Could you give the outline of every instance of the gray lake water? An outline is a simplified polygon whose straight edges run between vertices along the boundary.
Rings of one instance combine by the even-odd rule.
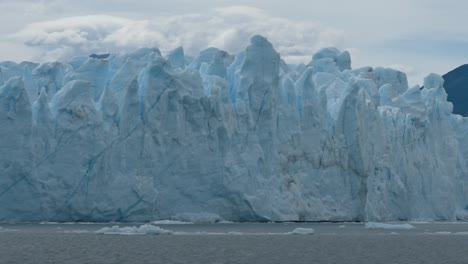
[[[345,263],[350,264],[377,263],[447,263],[451,264],[468,263],[468,224],[464,223],[412,223],[414,229],[366,229],[363,224],[349,223],[294,223],[264,224],[248,223],[244,224],[209,224],[157,225],[162,228],[176,232],[170,235],[112,235],[94,233],[102,228],[112,226],[116,224],[0,224],[0,263],[165,263],[254,263],[258,264],[283,263]],[[311,235],[299,235],[287,234],[297,228],[313,228],[316,232]],[[117,224],[123,226],[140,226],[141,222],[132,224]]]

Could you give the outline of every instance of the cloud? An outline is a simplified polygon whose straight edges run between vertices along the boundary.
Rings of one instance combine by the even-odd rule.
[[[241,51],[248,43],[249,37],[255,34],[261,34],[267,37],[274,45],[277,51],[289,62],[307,61],[317,49],[327,46],[335,46],[342,49],[344,42],[344,34],[338,30],[316,23],[297,22],[283,18],[272,16],[260,9],[243,6],[233,6],[224,8],[218,8],[204,14],[168,15],[160,15],[150,19],[133,19],[116,16],[100,15],[75,16],[35,23],[31,23],[9,38],[39,50],[41,54],[38,60],[62,60],[74,55],[102,52],[116,52],[127,51],[142,47],[158,47],[163,53],[179,46],[183,46],[187,54],[196,55],[199,51],[212,46],[234,53]]]
[[[61,12],[65,9],[66,3],[62,0],[23,0],[23,2],[27,4],[23,6],[24,10],[24,15],[28,17],[40,17],[47,14],[47,13],[54,12]]]

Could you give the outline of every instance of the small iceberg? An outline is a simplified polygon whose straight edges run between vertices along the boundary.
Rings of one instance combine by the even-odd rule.
[[[156,220],[158,221],[153,221],[152,224],[157,225],[174,225],[191,224],[195,224],[192,222],[183,221],[173,220]]]
[[[173,232],[172,231],[163,229],[157,226],[152,225],[148,224],[144,224],[139,227],[134,226],[130,227],[118,227],[120,226],[105,227],[98,230],[94,233],[101,234],[108,234],[129,235],[143,235],[147,234],[156,235],[166,235],[173,234]]]
[[[286,234],[301,235],[311,235],[315,233],[314,229],[310,228],[297,228],[295,229],[291,232],[290,232]]]
[[[415,227],[412,225],[407,223],[403,224],[393,224],[383,223],[369,222],[365,224],[365,228],[368,229],[412,229]]]

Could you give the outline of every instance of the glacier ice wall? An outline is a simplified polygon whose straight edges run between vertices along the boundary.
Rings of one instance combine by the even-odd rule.
[[[352,70],[350,54],[330,47],[317,52],[308,65],[288,66],[267,40],[255,35],[247,49],[235,56],[214,48],[207,49],[195,58],[185,56],[182,47],[163,57],[157,49],[141,49],[129,54],[114,54],[105,59],[77,57],[66,63],[0,63],[0,221],[144,221],[158,219],[175,219],[205,214],[235,221],[269,221],[273,220],[324,221],[445,220],[468,219],[468,120],[451,114],[452,106],[447,100],[441,76],[431,75],[425,79],[424,89],[408,86],[405,74],[391,69],[366,67]]]

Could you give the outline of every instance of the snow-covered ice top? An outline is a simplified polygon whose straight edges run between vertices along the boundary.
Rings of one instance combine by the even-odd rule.
[[[245,50],[234,56],[213,47],[203,51],[196,58],[187,57],[181,47],[164,56],[156,48],[145,48],[126,54],[112,54],[105,58],[76,57],[65,63],[0,62],[0,221],[148,221],[167,219],[192,222],[301,220],[340,221],[443,220],[468,219],[468,176],[466,168],[468,153],[468,121],[451,113],[452,107],[443,88],[443,78],[432,74],[424,80],[424,89],[408,86],[405,74],[392,69],[367,67],[352,70],[350,54],[331,47],[318,51],[307,65],[288,67],[266,38],[256,35]]]

